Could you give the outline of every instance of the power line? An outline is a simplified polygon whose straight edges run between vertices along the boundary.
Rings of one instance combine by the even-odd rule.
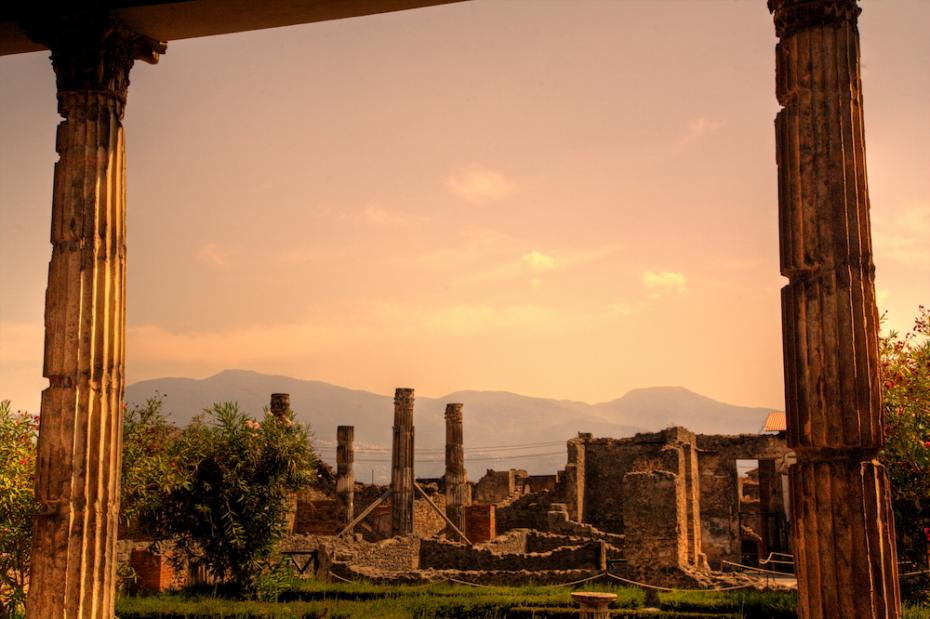
[[[563,445],[566,441],[553,441],[549,442],[528,443],[524,444],[504,445],[465,447],[464,452],[488,452],[525,449]],[[392,449],[384,447],[360,447],[354,449],[354,453],[390,453]],[[416,453],[444,453],[446,448],[417,448]],[[315,448],[318,450],[336,451],[337,446],[321,446]]]
[[[546,457],[564,455],[564,452],[552,452],[506,456],[493,456],[472,458],[466,457],[467,462],[508,460],[523,459]],[[357,459],[353,461],[359,463],[390,463],[391,459]],[[444,463],[444,460],[434,459],[425,460],[423,459],[415,459],[414,463]]]

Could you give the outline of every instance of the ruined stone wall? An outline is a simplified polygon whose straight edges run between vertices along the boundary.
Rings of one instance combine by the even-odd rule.
[[[685,481],[686,473],[684,445],[695,443],[695,435],[684,428],[674,427],[655,433],[643,433],[627,438],[590,438],[584,440],[584,462],[583,521],[607,532],[624,533],[624,499],[627,493],[624,483],[626,473],[658,470],[671,472]]]
[[[475,483],[472,494],[474,503],[489,505],[495,505],[511,498],[516,494],[516,471],[512,469],[505,471],[496,471],[492,469],[488,469],[485,475]]]
[[[530,570],[603,569],[606,557],[606,546],[600,542],[586,542],[577,546],[563,547],[540,553],[498,553],[489,548],[471,546],[440,540],[423,539],[420,544],[419,565],[421,569],[494,570]]]
[[[545,490],[551,491],[555,489],[558,475],[528,475],[525,480],[526,492],[529,493],[537,493]]]
[[[319,498],[315,494],[305,493],[297,496],[293,525],[288,529],[295,534],[326,535],[334,535],[339,533],[344,526],[344,508],[336,498]]]
[[[666,471],[655,470],[640,472],[629,472],[624,477],[626,492],[623,515],[626,530],[624,544],[624,553],[630,568],[639,574],[649,574],[657,571],[678,569],[688,565],[688,548],[685,485],[679,475]]]
[[[543,530],[547,528],[548,518],[547,513],[554,498],[551,492],[544,491],[539,493],[533,493],[520,497],[511,503],[498,507],[496,511],[496,523],[498,534],[514,529],[534,529]]]
[[[447,526],[445,520],[418,493],[414,503],[414,534],[423,537],[431,537],[443,531]],[[434,504],[441,510],[445,510],[446,500],[445,495],[439,491],[431,492],[425,488]]]
[[[700,476],[700,503],[702,547],[712,568],[718,568],[722,560],[737,562],[741,560],[740,502],[736,460],[747,459],[774,459],[779,474],[784,473],[785,457],[789,451],[784,438],[776,435],[741,435],[733,436],[711,435],[698,435],[697,439]]]

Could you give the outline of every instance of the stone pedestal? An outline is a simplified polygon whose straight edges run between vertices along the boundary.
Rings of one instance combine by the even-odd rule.
[[[135,33],[110,17],[86,17],[28,24],[29,37],[50,47],[58,91],[58,110],[64,120],[58,127],[55,146],[60,158],[55,165],[51,226],[52,253],[46,294],[44,375],[50,383],[42,395],[37,467],[36,493],[45,510],[34,520],[31,581],[27,604],[29,618],[67,617],[108,618],[114,617],[115,563],[120,474],[125,332],[125,149],[122,123],[131,67],[137,58],[153,63],[166,46]]]
[[[392,455],[391,487],[393,492],[392,499],[392,530],[394,535],[410,535],[413,531],[414,477],[414,428],[413,423],[414,401],[414,390],[409,388],[397,388],[395,392]]]
[[[876,458],[883,443],[880,368],[865,153],[857,5],[855,0],[769,0],[779,41],[776,50],[776,95],[782,108],[775,121],[778,171],[781,271],[790,281],[782,292],[783,334],[788,444],[797,454],[797,463],[790,468],[792,525],[799,587],[799,616],[803,618],[836,617],[862,618],[897,617],[900,613],[893,528],[886,474]]]
[[[467,481],[467,475],[464,462],[463,431],[463,403],[451,403],[446,406],[445,414],[446,428],[445,473],[444,481],[445,485],[446,503],[445,511],[448,518],[461,532],[466,530],[466,507],[471,504],[471,488]],[[448,526],[446,534],[450,537],[457,535]]]
[[[579,605],[579,619],[608,619],[610,615],[609,605],[617,599],[617,594],[599,592],[573,592],[571,595],[573,600]]]
[[[336,492],[343,515],[344,524],[349,524],[354,517],[354,426],[337,426],[337,465]]]

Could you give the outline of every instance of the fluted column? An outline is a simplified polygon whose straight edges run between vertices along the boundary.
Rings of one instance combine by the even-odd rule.
[[[354,426],[339,425],[337,429],[337,452],[336,456],[337,464],[336,493],[341,505],[344,516],[344,520],[346,524],[350,523],[354,517]]]
[[[467,474],[464,462],[463,433],[463,403],[451,403],[446,406],[445,412],[446,432],[445,461],[445,480],[446,514],[450,521],[456,525],[460,531],[465,531],[466,525],[466,507],[471,504],[471,488],[467,481]],[[447,526],[447,534],[451,536],[455,533]]]
[[[29,618],[110,618],[114,617],[115,556],[120,480],[125,317],[125,165],[122,121],[131,67],[136,58],[154,63],[165,46],[139,35],[111,18],[86,18],[24,24],[31,37],[49,47],[57,82],[59,114],[64,118],[57,130],[51,229],[52,252],[46,293],[44,374],[50,385],[42,394],[36,493],[45,510],[34,522],[31,580],[27,605]]]
[[[392,456],[392,527],[394,535],[410,535],[413,531],[414,477],[414,427],[413,423],[414,401],[414,390],[407,388],[397,388],[395,392]]]
[[[781,259],[781,271],[790,281],[782,291],[783,337],[789,446],[796,450],[798,462],[790,468],[792,521],[799,588],[799,615],[805,618],[834,617],[865,618],[900,616],[892,516],[886,474],[876,457],[883,443],[881,389],[879,377],[878,320],[875,298],[866,171],[857,20],[860,10],[854,0],[769,0],[779,40],[776,51],[776,90],[781,109],[776,119]]]

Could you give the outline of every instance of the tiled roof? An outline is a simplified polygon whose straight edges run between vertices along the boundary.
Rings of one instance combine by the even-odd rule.
[[[786,431],[786,416],[785,412],[779,411],[774,411],[769,413],[764,423],[763,432],[781,432]]]

